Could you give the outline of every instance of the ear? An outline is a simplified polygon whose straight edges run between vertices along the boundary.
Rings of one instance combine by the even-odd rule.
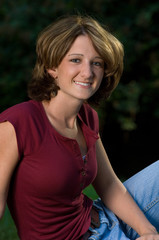
[[[57,69],[55,68],[51,69],[47,69],[47,71],[51,77],[53,77],[55,80],[57,77]]]

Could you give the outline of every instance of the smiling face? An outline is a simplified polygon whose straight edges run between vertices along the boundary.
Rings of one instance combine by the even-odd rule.
[[[72,46],[63,59],[57,68],[48,69],[48,73],[57,80],[57,84],[60,88],[56,97],[61,96],[66,97],[71,99],[73,98],[82,101],[86,100],[92,96],[98,89],[100,85],[104,75],[104,61],[96,51],[94,47],[90,38],[86,35],[81,35],[77,37]]]

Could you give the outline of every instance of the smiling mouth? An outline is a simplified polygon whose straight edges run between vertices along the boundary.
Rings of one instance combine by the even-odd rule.
[[[87,83],[75,81],[74,80],[75,84],[83,86],[87,86],[86,87],[91,85],[91,83]]]

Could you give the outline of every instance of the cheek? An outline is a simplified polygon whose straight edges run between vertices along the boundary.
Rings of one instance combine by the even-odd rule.
[[[75,73],[76,72],[75,69],[70,67],[65,66],[61,69],[60,70],[59,72],[58,70],[58,79],[59,77],[62,81],[63,77],[65,80],[67,77],[67,79],[72,77]]]
[[[103,71],[99,73],[98,76],[99,82],[98,80],[99,85],[100,85],[103,79],[104,75],[104,71]]]
[[[102,80],[100,80],[97,85],[97,91],[100,87],[102,82]]]

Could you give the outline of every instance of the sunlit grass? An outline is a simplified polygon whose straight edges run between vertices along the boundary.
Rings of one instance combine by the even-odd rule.
[[[89,185],[83,192],[89,197],[93,200],[97,199],[98,197],[98,196],[92,185]]]

